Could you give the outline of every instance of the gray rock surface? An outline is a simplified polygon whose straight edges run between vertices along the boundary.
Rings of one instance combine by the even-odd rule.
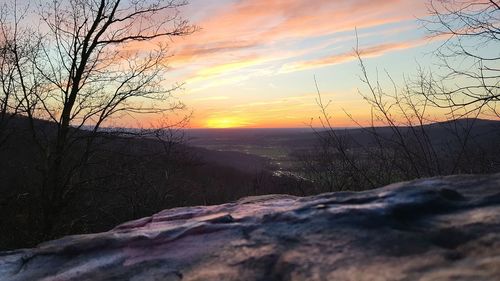
[[[343,280],[500,280],[500,174],[488,176],[458,176],[429,179],[397,184],[362,193],[333,193],[304,198],[278,195],[242,199],[238,202],[216,206],[179,208],[164,211],[149,217],[123,224],[108,232],[88,235],[71,236],[41,244],[36,248],[0,253],[0,280],[89,280]]]

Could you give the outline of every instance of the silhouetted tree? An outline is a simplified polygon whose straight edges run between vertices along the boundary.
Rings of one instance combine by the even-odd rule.
[[[388,89],[382,87],[377,74],[377,80],[371,80],[363,59],[363,52],[357,45],[354,52],[358,59],[362,74],[361,80],[368,90],[361,94],[371,107],[372,115],[372,126],[364,126],[358,123],[361,130],[372,137],[369,145],[358,143],[347,131],[343,133],[333,128],[328,113],[328,104],[323,101],[318,91],[318,103],[321,113],[321,123],[324,130],[317,132],[319,143],[318,153],[305,162],[305,167],[312,178],[335,190],[354,189],[374,187],[392,182],[416,178],[459,173],[483,173],[494,172],[499,151],[495,146],[487,148],[480,146],[471,132],[478,117],[491,115],[500,117],[497,107],[500,97],[500,71],[498,67],[500,60],[500,28],[499,24],[500,6],[496,1],[452,0],[430,0],[429,5],[430,19],[422,21],[433,36],[443,37],[447,40],[437,50],[437,57],[447,72],[441,76],[418,69],[418,76],[405,80],[402,86],[398,87],[388,72],[387,77],[392,86]],[[450,134],[445,140],[437,141],[435,136],[431,136],[429,124],[437,121],[442,121],[436,126],[441,126]],[[432,107],[444,109],[443,119],[434,120],[428,112]],[[376,124],[385,128],[376,128]],[[461,118],[462,122],[454,122]],[[358,122],[351,116],[352,121]]]
[[[490,114],[500,118],[500,112],[497,107],[500,100],[500,27],[499,23],[500,13],[500,2],[496,0],[477,1],[473,0],[430,0],[428,5],[431,18],[422,21],[432,36],[444,37],[446,41],[436,51],[440,64],[447,72],[439,77],[434,77],[430,74],[425,77],[425,82],[431,85],[432,91],[423,94],[433,105],[443,108],[448,108],[460,114],[466,114],[473,111],[481,111],[485,114]]]
[[[33,88],[27,88],[27,84],[24,83],[22,74],[28,71],[29,64],[29,59],[33,53],[33,48],[32,41],[30,37],[30,30],[19,25],[26,15],[26,10],[17,11],[15,6],[12,12],[12,8],[5,4],[0,7],[0,147],[6,142],[13,129],[9,124],[12,119],[21,111],[22,107],[30,97],[24,94],[32,91],[36,84],[30,83]]]
[[[99,136],[122,133],[116,130],[101,130],[102,126],[113,116],[122,116],[126,114],[156,114],[182,109],[183,105],[175,100],[171,94],[181,86],[165,87],[165,73],[168,69],[168,41],[174,37],[188,35],[196,29],[180,17],[178,8],[185,5],[186,1],[168,0],[136,0],[132,1],[110,0],[52,0],[43,3],[38,9],[40,31],[30,35],[29,52],[23,52],[22,39],[17,33],[13,34],[11,51],[18,76],[22,114],[29,118],[33,137],[41,153],[41,183],[38,190],[43,218],[43,233],[47,238],[51,235],[55,221],[70,201],[71,197],[89,175],[85,175],[85,169],[99,145]],[[47,128],[37,128],[35,117],[52,121],[54,125]],[[6,29],[20,25],[18,21],[1,23]]]

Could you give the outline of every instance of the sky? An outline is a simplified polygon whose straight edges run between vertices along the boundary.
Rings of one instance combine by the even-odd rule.
[[[367,92],[365,86],[360,80],[361,70],[353,51],[358,41],[362,55],[370,74],[374,78],[378,72],[389,72],[398,84],[405,75],[410,76],[415,73],[418,65],[425,67],[434,63],[433,51],[442,43],[439,38],[429,38],[419,19],[426,19],[428,0],[188,0],[189,4],[181,8],[181,16],[199,28],[193,35],[172,38],[168,43],[172,57],[168,61],[170,69],[165,78],[168,85],[180,83],[184,86],[175,96],[189,108],[170,118],[174,120],[192,112],[189,127],[196,128],[246,127],[251,128],[277,128],[306,127],[320,115],[317,99],[316,81],[324,101],[331,101],[329,109],[334,125],[342,127],[355,125],[346,112],[362,123],[370,119],[370,108],[359,93]],[[135,127],[145,123],[155,124],[154,119],[164,119],[158,116],[134,117],[110,125]]]
[[[171,45],[173,57],[170,62],[170,81],[185,83],[179,97],[193,113],[189,127],[198,128],[239,127],[304,127],[319,115],[315,82],[316,78],[323,99],[332,101],[329,109],[336,126],[350,126],[354,123],[345,115],[344,110],[362,121],[368,118],[369,108],[357,91],[364,91],[359,77],[361,72],[352,50],[356,45],[356,28],[358,33],[359,45],[369,69],[386,70],[398,79],[415,72],[417,63],[424,65],[432,63],[432,52],[440,42],[429,39],[419,20],[427,15],[426,1],[404,0],[191,0],[189,5],[182,9],[183,16],[199,27],[198,31],[188,37],[176,38]]]

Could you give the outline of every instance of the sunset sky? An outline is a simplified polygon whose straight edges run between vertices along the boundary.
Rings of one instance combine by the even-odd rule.
[[[324,99],[333,101],[331,108],[337,126],[347,126],[353,124],[341,110],[347,111],[360,120],[368,119],[369,109],[358,93],[358,88],[363,92],[363,86],[359,79],[360,69],[352,51],[356,44],[355,31],[357,27],[360,45],[370,71],[388,71],[397,81],[415,72],[417,63],[424,66],[432,65],[432,52],[441,42],[429,39],[419,20],[427,15],[426,1],[403,0],[196,0],[191,0],[189,5],[182,9],[182,15],[201,29],[189,37],[177,38],[171,43],[173,56],[170,62],[171,69],[169,81],[186,83],[179,97],[194,112],[190,127],[304,127],[318,114],[314,78],[316,77]]]

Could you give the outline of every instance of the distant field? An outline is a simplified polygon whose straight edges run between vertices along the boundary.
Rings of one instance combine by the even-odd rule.
[[[198,147],[216,151],[230,151],[263,157],[269,160],[271,165],[269,168],[276,172],[294,172],[298,167],[298,162],[290,155],[298,149],[310,149],[314,143],[315,139],[311,129],[307,128],[300,128],[298,129],[197,129],[187,130],[188,140],[188,144]]]

